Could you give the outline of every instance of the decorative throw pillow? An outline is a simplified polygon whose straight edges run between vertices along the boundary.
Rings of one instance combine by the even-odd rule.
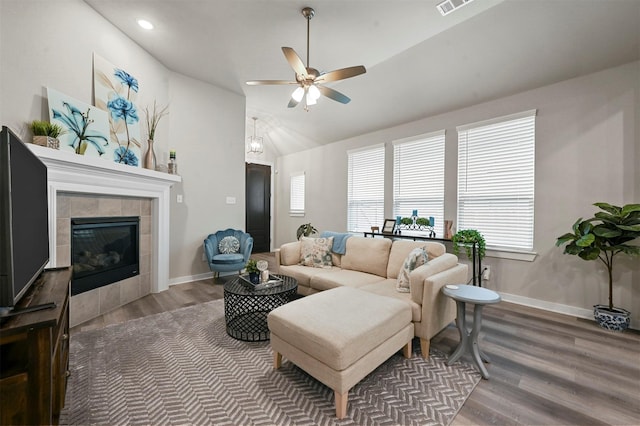
[[[322,268],[330,268],[332,265],[331,249],[333,244],[333,237],[323,238],[319,238],[301,237],[301,265]]]
[[[238,253],[240,249],[240,244],[239,240],[235,237],[231,236],[226,236],[219,242],[218,247],[219,252],[225,254]]]
[[[409,276],[412,271],[423,264],[427,263],[428,259],[426,247],[419,247],[412,250],[406,258],[398,275],[396,288],[398,292],[402,292],[406,293],[410,292],[410,281]]]

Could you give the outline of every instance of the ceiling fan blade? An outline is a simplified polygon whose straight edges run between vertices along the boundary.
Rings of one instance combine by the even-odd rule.
[[[299,102],[292,98],[291,98],[288,104],[288,108],[293,108],[297,106]]]
[[[321,94],[331,99],[341,103],[345,104],[349,103],[351,99],[345,95],[335,90],[328,87],[317,85],[318,89],[319,89]]]
[[[305,66],[303,62],[293,48],[287,47],[282,47],[282,50],[286,58],[290,65],[296,73],[301,76],[307,76],[307,71]]]
[[[364,66],[360,65],[336,70],[321,75],[315,79],[315,82],[328,82],[347,79],[367,72]]]
[[[299,83],[294,81],[280,80],[254,80],[252,81],[247,81],[246,84],[249,85],[253,86],[258,85],[284,85],[297,84]]]

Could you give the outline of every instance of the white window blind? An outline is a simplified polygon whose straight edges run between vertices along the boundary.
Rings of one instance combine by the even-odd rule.
[[[413,210],[418,210],[418,216],[427,218],[434,217],[435,224],[434,228],[437,236],[443,236],[444,212],[444,159],[445,133],[443,131],[394,142],[393,205],[393,216],[411,217]]]
[[[292,173],[290,177],[290,216],[304,216],[305,212],[305,172],[299,172],[297,173]]]
[[[522,251],[531,251],[533,247],[534,223],[535,132],[535,109],[521,113],[488,121],[458,127],[458,206],[457,229],[477,229],[485,238],[488,248]]]
[[[359,232],[370,231],[371,226],[383,227],[384,215],[384,168],[385,152],[384,145],[379,145],[372,148],[348,152],[348,221],[347,225],[350,232]]]

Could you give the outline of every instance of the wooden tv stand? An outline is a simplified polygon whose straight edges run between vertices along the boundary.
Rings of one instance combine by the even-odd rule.
[[[69,374],[68,366],[69,354],[69,301],[71,273],[70,267],[43,272],[19,302],[16,308],[22,309],[54,302],[56,307],[29,312],[25,312],[2,320],[0,327],[0,424],[58,424],[60,412],[64,405],[67,378]]]

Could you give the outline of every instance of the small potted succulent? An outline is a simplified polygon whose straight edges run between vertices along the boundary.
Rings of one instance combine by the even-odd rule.
[[[49,121],[34,120],[28,125],[33,134],[33,143],[37,145],[43,146],[55,149],[59,149],[59,143],[58,136],[64,133],[64,129],[60,125],[48,122]]]
[[[609,305],[598,304],[594,306],[594,317],[600,326],[606,329],[617,331],[624,331],[630,324],[630,312],[624,309],[615,307],[613,301],[613,275],[614,257],[621,253],[631,257],[640,257],[640,245],[629,244],[640,237],[640,204],[629,204],[621,207],[605,203],[593,203],[603,211],[595,213],[593,218],[584,220],[580,218],[573,224],[572,231],[557,238],[556,246],[567,244],[564,249],[564,254],[576,255],[584,260],[600,260],[606,267],[608,274]]]
[[[249,278],[252,284],[259,284],[260,280],[260,272],[257,265],[257,261],[253,259],[249,259],[245,267],[246,271],[249,275]]]

